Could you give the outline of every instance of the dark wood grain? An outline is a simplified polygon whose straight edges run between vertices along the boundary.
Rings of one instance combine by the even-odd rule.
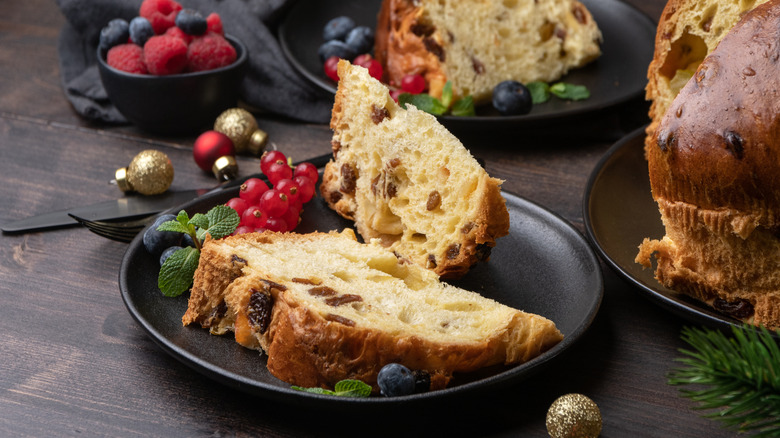
[[[680,330],[687,322],[652,304],[605,266],[605,299],[592,328],[565,356],[527,381],[468,400],[409,411],[382,412],[366,415],[315,411],[275,404],[230,388],[202,376],[163,352],[130,317],[119,295],[117,275],[126,245],[102,239],[76,227],[45,232],[0,236],[0,329],[4,357],[0,379],[0,436],[399,436],[403,435],[462,436],[545,436],[545,413],[553,400],[564,393],[577,392],[590,396],[602,409],[604,437],[675,437],[732,436],[717,423],[705,419],[664,380],[682,346]],[[170,156],[176,170],[174,189],[214,186],[215,180],[194,166],[191,153],[192,138],[162,138],[147,135],[130,126],[115,127],[90,124],[74,113],[62,93],[58,71],[57,38],[64,21],[54,2],[47,0],[5,0],[0,13],[0,223],[44,212],[116,198],[122,193],[109,183],[115,169],[126,165],[141,149],[160,149]],[[460,138],[485,164],[490,173],[506,181],[503,188],[547,207],[582,230],[582,198],[585,184],[595,164],[614,141],[644,122],[646,103],[638,101],[588,120],[572,123],[563,135],[552,129],[464,134]],[[258,115],[258,122],[276,146],[298,159],[329,151],[329,127],[303,124]],[[630,2],[652,18],[660,16],[662,0]],[[258,171],[258,158],[240,158],[242,176]]]

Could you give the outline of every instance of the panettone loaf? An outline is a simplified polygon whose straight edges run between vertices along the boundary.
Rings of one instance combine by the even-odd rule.
[[[376,387],[377,374],[383,365],[393,362],[401,363],[414,370],[425,370],[431,374],[433,390],[443,388],[454,373],[472,371],[495,364],[515,364],[530,360],[563,339],[554,323],[540,316],[516,310],[476,294],[441,282],[431,271],[407,262],[375,243],[359,243],[351,229],[338,233],[254,233],[207,241],[204,245],[183,324],[200,324],[218,335],[233,329],[237,342],[246,347],[266,351],[268,371],[280,379],[294,385],[331,387],[341,379],[359,379]]]
[[[500,189],[500,180],[490,177],[464,146],[431,115],[413,107],[402,109],[391,98],[387,88],[369,75],[366,69],[341,61],[338,66],[340,79],[331,118],[333,158],[325,167],[321,189],[322,196],[334,210],[344,217],[354,220],[358,232],[366,240],[377,238],[387,247],[413,262],[433,270],[443,278],[461,277],[476,261],[487,259],[496,239],[508,233],[509,217]]]
[[[676,97],[654,132],[646,150],[652,194],[659,206],[666,233],[662,240],[647,240],[641,245],[637,261],[649,266],[653,253],[658,261],[656,276],[664,286],[687,293],[738,319],[780,329],[780,64],[780,0],[774,0],[757,7],[742,18],[698,68],[693,76]]]
[[[472,95],[476,103],[489,100],[494,87],[503,80],[512,79],[522,82],[557,80],[571,69],[584,65],[600,56],[601,32],[586,7],[577,0],[384,0],[379,13],[375,42],[375,55],[385,68],[388,83],[399,86],[404,75],[421,74],[427,79],[430,94],[439,97],[446,81],[451,81],[455,94],[461,96]]]
[[[679,91],[691,77],[704,58],[713,51],[720,41],[745,13],[768,0],[727,1],[717,0],[669,0],[664,9],[659,20],[655,42],[654,56],[648,68],[648,83],[646,87],[646,97],[651,103],[650,114],[651,124],[647,133],[652,132]]]

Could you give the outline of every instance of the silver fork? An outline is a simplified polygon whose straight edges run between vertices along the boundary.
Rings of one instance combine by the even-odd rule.
[[[157,215],[155,214],[132,220],[112,221],[95,221],[87,219],[72,214],[68,214],[74,219],[92,232],[100,236],[116,241],[126,243],[131,242],[138,233],[154,221]]]

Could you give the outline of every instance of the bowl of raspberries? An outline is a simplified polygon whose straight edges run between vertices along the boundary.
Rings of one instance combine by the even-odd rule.
[[[119,17],[108,22],[101,31],[97,54],[100,77],[109,99],[128,120],[143,130],[164,135],[194,134],[212,125],[217,116],[226,109],[236,106],[248,56],[246,48],[239,40],[225,33],[220,15],[213,12],[207,14],[183,7],[174,0],[143,0],[138,15],[128,21]]]

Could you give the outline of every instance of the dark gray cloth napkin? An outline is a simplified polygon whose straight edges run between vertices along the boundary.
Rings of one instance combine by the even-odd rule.
[[[272,30],[291,0],[178,0],[183,7],[198,10],[205,16],[214,11],[221,16],[225,32],[238,38],[246,45],[249,55],[247,74],[242,84],[241,99],[250,106],[267,112],[306,122],[328,123],[334,97],[306,81],[293,68],[286,59]],[[129,21],[137,15],[142,0],[56,0],[67,21],[61,32],[58,44],[61,77],[64,91],[75,110],[86,119],[111,123],[127,123],[125,119],[110,102],[99,78],[96,53],[100,30],[113,18],[123,18]]]

